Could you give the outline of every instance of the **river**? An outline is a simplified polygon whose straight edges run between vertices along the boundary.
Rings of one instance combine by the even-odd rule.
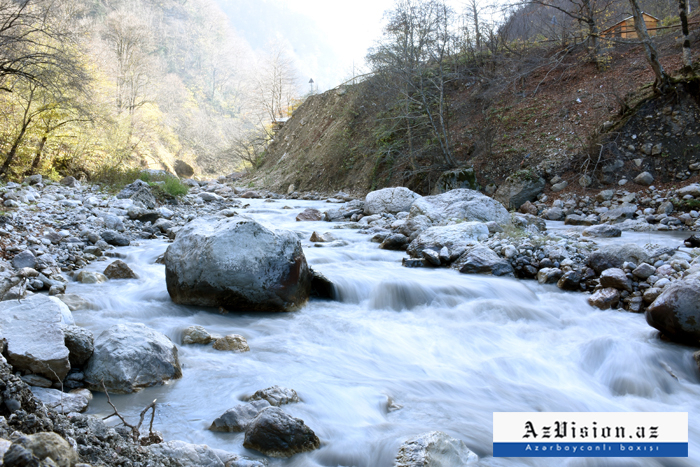
[[[700,465],[700,374],[692,358],[693,349],[661,341],[641,315],[618,311],[601,311],[588,306],[585,294],[562,292],[554,286],[542,286],[533,281],[460,274],[450,269],[410,269],[401,267],[402,253],[382,250],[365,235],[324,222],[295,222],[295,216],[304,208],[328,209],[331,205],[322,202],[281,200],[271,203],[251,199],[249,209],[242,210],[266,225],[299,231],[308,262],[337,285],[338,301],[313,299],[298,312],[277,314],[247,313],[220,314],[213,310],[172,304],[165,288],[164,267],[154,262],[169,244],[156,240],[118,249],[141,279],[90,285],[71,283],[70,290],[94,303],[97,309],[73,312],[76,322],[97,334],[116,323],[142,323],[167,335],[178,345],[183,378],[163,386],[147,389],[135,395],[111,396],[121,413],[132,420],[155,398],[159,399],[155,426],[166,438],[204,444],[254,458],[259,454],[242,448],[244,433],[216,433],[206,430],[212,421],[247,395],[274,384],[295,389],[303,401],[282,408],[305,422],[322,439],[321,449],[285,460],[270,459],[270,466],[390,466],[403,439],[437,429],[463,441],[482,458],[480,465],[499,466]],[[492,456],[492,413],[500,411],[655,411],[689,412],[689,458],[676,460],[632,459],[505,459]],[[252,350],[244,354],[215,351],[211,346],[180,346],[182,330],[191,325],[203,325],[211,334],[242,334]],[[308,240],[313,231],[330,233],[348,243],[341,247],[315,247]],[[88,413],[111,414],[104,395],[97,392]],[[101,271],[109,263],[96,261],[88,269]],[[403,407],[389,412],[390,401]]]

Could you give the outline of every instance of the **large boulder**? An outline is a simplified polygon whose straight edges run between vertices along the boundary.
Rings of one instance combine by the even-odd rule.
[[[433,190],[433,194],[441,194],[456,189],[464,188],[474,190],[478,189],[478,185],[474,168],[470,167],[465,167],[443,172],[440,176]]]
[[[423,251],[429,249],[440,251],[443,247],[447,247],[450,252],[462,252],[466,250],[468,246],[472,246],[482,240],[488,239],[489,233],[487,225],[481,222],[462,222],[462,223],[446,226],[431,227],[421,232],[409,245],[407,251],[412,257],[421,257]]]
[[[268,407],[260,412],[257,416],[249,425],[245,432],[244,447],[256,450],[270,457],[287,458],[295,454],[314,450],[320,448],[320,440],[310,428],[304,424],[303,420],[292,417],[277,407]]]
[[[69,308],[56,298],[37,294],[20,301],[14,300],[0,302],[0,337],[7,339],[6,352],[7,360],[15,369],[43,376],[55,382],[63,381],[71,368],[69,350],[65,344],[65,336],[63,327],[74,324]]]
[[[194,174],[194,169],[191,165],[186,162],[179,159],[175,161],[174,170],[178,177],[187,178],[191,178]]]
[[[141,203],[146,209],[153,209],[156,204],[156,200],[151,191],[151,188],[149,184],[139,179],[138,179],[125,187],[115,196],[120,199],[129,199],[137,203]]]
[[[588,265],[598,274],[602,273],[604,270],[612,268],[621,268],[625,262],[630,262],[635,264],[639,264],[650,261],[650,254],[643,248],[637,244],[629,243],[620,245],[611,245],[603,247],[591,253],[588,259]]]
[[[517,172],[507,178],[494,194],[494,198],[500,202],[509,209],[517,209],[528,201],[534,201],[543,190],[546,184],[545,180],[534,173],[530,170],[525,169]]]
[[[246,400],[251,401],[258,401],[263,400],[267,401],[270,405],[279,407],[280,406],[286,404],[299,402],[300,400],[295,390],[275,385],[265,389],[256,391],[256,392]]]
[[[104,271],[103,275],[110,279],[138,279],[139,277],[126,263],[120,260],[116,260],[108,265]]]
[[[256,400],[249,403],[241,404],[229,409],[216,419],[213,422],[209,429],[212,431],[225,432],[244,432],[250,424],[260,412],[262,410],[270,406],[270,403],[265,400]]]
[[[174,303],[199,306],[223,307],[236,310],[275,311],[290,311],[305,303],[311,291],[312,273],[306,262],[299,239],[293,232],[271,230],[249,218],[239,216],[234,218],[204,217],[190,222],[178,233],[174,243],[169,246],[164,256],[167,289]]]
[[[692,277],[681,281],[677,281],[666,287],[663,291],[646,310],[646,320],[652,326],[674,341],[695,346],[700,346],[700,279]]]
[[[387,213],[393,214],[404,211],[408,212],[414,201],[422,197],[421,196],[405,187],[397,187],[395,188],[386,188],[371,192],[366,197],[364,207],[364,213],[368,215]]]
[[[508,211],[497,201],[476,191],[467,189],[457,189],[443,194],[420,198],[412,204],[409,214],[409,220],[421,216],[425,216],[434,224],[453,219],[472,221],[489,222],[493,221],[501,225],[508,225],[512,222]]]
[[[92,332],[84,328],[76,326],[67,326],[63,329],[65,337],[65,345],[69,350],[70,354],[69,359],[72,367],[82,367],[89,359],[92,355],[94,350],[94,337]]]
[[[459,467],[478,462],[478,456],[474,453],[460,440],[453,438],[442,432],[434,431],[417,436],[408,440],[402,444],[396,457],[394,467]]]
[[[177,348],[166,336],[141,324],[118,324],[103,332],[95,339],[94,352],[85,370],[85,382],[91,390],[103,391],[102,380],[110,393],[132,393],[143,388],[163,383],[168,380],[180,378],[182,374],[178,358]]]
[[[513,273],[513,269],[510,263],[486,246],[479,245],[469,249],[452,264],[452,267],[462,273],[469,274],[491,274],[495,276],[500,276]]]
[[[85,411],[93,397],[91,392],[87,389],[77,389],[66,393],[56,389],[36,387],[32,387],[31,389],[35,397],[42,401],[46,407],[59,413],[66,414],[73,412],[80,413]]]

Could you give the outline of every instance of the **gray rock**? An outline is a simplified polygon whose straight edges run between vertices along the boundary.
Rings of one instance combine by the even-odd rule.
[[[607,288],[614,288],[620,290],[625,290],[629,292],[633,291],[631,282],[622,269],[618,268],[610,268],[603,271],[600,275],[600,286]]]
[[[80,186],[80,184],[75,178],[71,176],[68,176],[63,178],[60,182],[63,185],[69,187],[75,188]]]
[[[404,211],[408,211],[416,200],[422,197],[405,187],[396,187],[394,188],[386,188],[368,193],[365,199],[364,208],[364,214],[371,215],[385,213],[390,213],[394,214]]]
[[[92,355],[94,350],[94,337],[92,332],[84,328],[76,326],[64,326],[65,344],[70,353],[69,360],[72,368],[81,367],[86,364],[89,359]]]
[[[24,182],[30,185],[34,185],[39,184],[43,182],[43,178],[41,174],[35,174],[37,175],[32,175],[25,178]]]
[[[337,240],[332,234],[328,232],[321,234],[318,233],[314,231],[311,236],[309,240],[310,242],[319,243],[328,243]]]
[[[620,237],[623,231],[619,228],[608,224],[602,224],[589,227],[583,230],[582,234],[583,236],[603,238],[607,238]]]
[[[539,217],[530,214],[514,213],[512,216],[512,223],[516,226],[521,228],[526,229],[533,227],[539,232],[543,232],[547,230],[545,220]]]
[[[102,232],[101,237],[107,244],[115,246],[127,246],[130,244],[130,240],[126,236],[115,231],[109,230],[105,230],[107,231]]]
[[[563,275],[563,272],[558,268],[543,268],[538,271],[537,276],[538,283],[543,284],[550,284],[557,283]]]
[[[635,177],[634,182],[640,185],[647,186],[651,185],[654,181],[654,176],[650,173],[645,171],[641,173]]]
[[[191,178],[194,174],[194,169],[191,165],[184,161],[180,159],[175,161],[174,168],[175,173],[180,177],[185,178]]]
[[[183,331],[183,335],[182,342],[183,345],[202,344],[206,345],[212,342],[214,339],[205,328],[201,326],[195,325],[187,328]]]
[[[396,457],[394,467],[460,467],[478,462],[479,458],[460,440],[453,438],[442,432],[434,431],[417,436],[404,442],[400,448]]]
[[[406,249],[409,242],[409,238],[402,234],[394,234],[387,236],[384,240],[379,246],[380,249],[393,250],[401,251]]]
[[[607,211],[600,215],[601,222],[615,224],[624,222],[625,220],[634,218],[637,209],[637,205],[629,205],[627,206],[623,206]]]
[[[632,272],[633,275],[643,280],[645,280],[655,273],[656,269],[655,267],[647,263],[642,263],[636,268]]]
[[[20,302],[16,301],[6,301],[0,302],[0,336],[7,340],[6,352],[7,360],[15,369],[43,376],[55,382],[59,382],[64,379],[71,367],[69,360],[69,349],[64,345],[65,338],[63,326],[74,324],[71,314],[67,306],[57,299],[39,294],[35,294]]]
[[[443,172],[436,183],[435,187],[432,194],[441,194],[456,189],[466,188],[467,189],[478,190],[478,185],[474,169],[473,167],[453,169],[449,171]]]
[[[452,264],[452,268],[457,269],[459,272],[469,274],[491,274],[495,276],[500,276],[513,273],[513,269],[509,262],[498,255],[487,247],[480,245],[469,249],[463,254]]]
[[[50,388],[53,386],[54,382],[46,378],[37,375],[31,374],[21,376],[21,378],[27,385],[43,388]]]
[[[654,302],[662,292],[662,289],[654,287],[651,287],[645,291],[643,295],[644,303],[648,305]]]
[[[646,319],[648,323],[673,341],[694,346],[700,345],[700,281],[695,276],[670,284],[664,290],[646,310]]]
[[[488,238],[489,234],[488,227],[483,222],[464,222],[453,225],[432,227],[421,232],[410,244],[406,250],[411,257],[418,258],[422,257],[422,252],[427,249],[432,249],[438,251],[443,247],[447,247],[452,251],[463,251],[468,247]]]
[[[509,212],[497,201],[474,190],[458,189],[440,195],[430,196],[417,199],[413,204],[409,212],[409,221],[424,215],[432,223],[438,223],[450,219],[485,222],[494,221],[501,225],[510,225],[511,221]]]
[[[598,202],[610,201],[613,198],[614,194],[614,190],[603,190],[597,194],[595,198]]]
[[[211,448],[206,445],[199,445],[191,444],[181,441],[167,441],[167,442],[152,444],[144,448],[152,453],[158,455],[177,461],[177,464],[183,467],[265,467],[265,463],[257,461],[253,461],[225,451]]]
[[[78,461],[78,454],[64,438],[53,432],[42,432],[27,436],[20,435],[20,437],[14,441],[13,445],[4,456],[4,465],[17,467],[21,466],[62,467],[73,467]],[[33,455],[33,459],[21,458],[25,456],[16,456],[18,449],[29,451],[26,453]]]
[[[441,262],[439,254],[436,250],[426,249],[422,251],[422,255],[425,260],[430,264],[434,266],[440,266]]]
[[[47,408],[61,414],[67,414],[72,412],[76,413],[80,413],[85,411],[93,397],[91,392],[87,389],[78,389],[65,393],[56,389],[33,387],[32,391],[35,397],[42,401]]]
[[[82,270],[77,274],[76,279],[79,282],[85,284],[97,284],[106,282],[109,279],[104,275],[98,272],[86,271]]]
[[[591,253],[588,259],[588,264],[596,273],[600,274],[605,270],[611,268],[621,268],[625,262],[631,262],[636,264],[640,264],[652,260],[646,250],[636,244],[629,243],[620,245],[611,245],[603,247]]]
[[[568,182],[566,181],[561,181],[561,182],[554,184],[551,189],[552,189],[553,192],[558,192],[563,190],[568,186]]]
[[[213,422],[209,429],[212,431],[227,432],[244,432],[255,417],[264,409],[271,406],[266,400],[251,401],[253,402],[238,405],[228,410]]]
[[[139,277],[126,263],[120,260],[116,260],[106,267],[104,274],[107,278],[112,279],[138,279]]]
[[[620,294],[619,290],[612,288],[604,288],[597,291],[591,295],[588,299],[589,304],[602,310],[606,310],[608,309],[617,307],[620,299]]]
[[[286,458],[298,453],[312,451],[320,447],[320,440],[310,428],[304,424],[303,420],[292,417],[277,407],[268,407],[260,412],[257,416],[249,425],[245,432],[244,447],[256,450],[270,457]]]
[[[700,198],[700,184],[694,183],[682,188],[681,188],[676,191],[679,196],[682,197],[688,195],[690,195],[696,198]]]
[[[576,291],[580,289],[580,283],[582,279],[582,275],[577,271],[573,270],[567,272],[563,274],[561,278],[558,280],[557,285],[560,289],[565,290],[572,291]]]
[[[36,258],[31,251],[26,250],[19,253],[12,259],[12,263],[13,267],[17,269],[28,268],[34,268],[36,265]]]
[[[156,200],[151,191],[151,187],[145,182],[139,179],[124,188],[116,197],[120,199],[130,199],[136,203],[141,203],[146,209],[153,209],[156,204]]]
[[[494,198],[500,202],[509,209],[517,209],[528,201],[534,201],[544,188],[546,184],[545,180],[529,170],[522,170],[510,176],[509,176],[494,194]]]
[[[324,216],[318,209],[307,208],[296,216],[296,221],[319,221],[323,220]]]
[[[543,213],[543,217],[547,218],[545,219],[556,221],[561,220],[565,217],[565,213],[564,212],[561,208],[557,207],[551,207],[553,208],[546,209]]]
[[[298,394],[293,389],[285,388],[276,385],[271,387],[258,391],[246,400],[251,401],[265,400],[273,406],[279,407],[280,406],[286,404],[299,402]]]
[[[102,391],[102,380],[110,393],[131,393],[150,386],[161,384],[167,380],[180,378],[182,374],[178,358],[177,348],[166,336],[141,324],[118,324],[103,332],[95,339],[93,355],[85,371],[85,381],[91,390]]]
[[[252,311],[289,311],[297,308],[307,301],[310,293],[312,277],[298,238],[294,233],[285,231],[272,231],[251,219],[240,216],[233,218],[205,217],[196,219],[185,226],[178,234],[174,243],[169,246],[165,254],[166,282],[169,294],[175,303],[200,306],[222,306],[229,309]]]
[[[566,216],[565,221],[565,225],[569,225],[590,226],[594,224],[593,220],[587,217],[582,216],[580,215],[572,214]]]
[[[106,214],[106,215],[101,216],[104,221],[104,225],[106,229],[118,231],[123,232],[125,229],[123,222],[118,216]]]
[[[664,201],[666,202],[661,203],[657,210],[657,214],[664,214],[668,215],[672,213],[674,209],[674,208],[673,204],[669,201]]]
[[[94,309],[95,307],[92,303],[83,298],[78,295],[74,294],[62,294],[55,297],[60,300],[67,305],[70,311],[85,310]]]
[[[240,335],[232,334],[221,338],[217,338],[214,342],[213,347],[214,349],[222,351],[245,352],[250,351],[250,348],[245,338]]]

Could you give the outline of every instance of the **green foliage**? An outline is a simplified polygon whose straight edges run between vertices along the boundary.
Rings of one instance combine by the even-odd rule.
[[[184,196],[188,193],[189,187],[181,182],[180,178],[174,177],[169,177],[164,180],[163,185],[159,185],[162,190],[166,193],[172,196],[176,197],[180,197]]]

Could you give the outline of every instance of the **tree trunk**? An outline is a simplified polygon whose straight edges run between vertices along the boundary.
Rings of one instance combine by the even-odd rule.
[[[5,175],[7,172],[11,163],[13,162],[15,156],[18,148],[23,139],[25,133],[31,122],[31,119],[28,119],[23,125],[20,132],[9,151],[5,161],[0,169],[0,175]]]
[[[681,22],[683,38],[682,51],[682,56],[683,66],[682,71],[685,73],[692,73],[692,59],[689,36],[688,19],[687,17],[688,13],[688,5],[687,0],[679,0],[679,14]]]
[[[26,175],[34,175],[37,171],[40,165],[44,146],[47,141],[49,134],[47,131],[43,136],[38,145],[37,148],[34,159],[32,163],[31,167]]]
[[[654,89],[661,93],[665,93],[669,91],[671,87],[670,78],[665,72],[658,58],[658,53],[648,33],[641,9],[637,0],[629,0],[630,5],[633,13],[635,29],[637,33],[638,39],[643,43],[646,58],[655,74]]]

